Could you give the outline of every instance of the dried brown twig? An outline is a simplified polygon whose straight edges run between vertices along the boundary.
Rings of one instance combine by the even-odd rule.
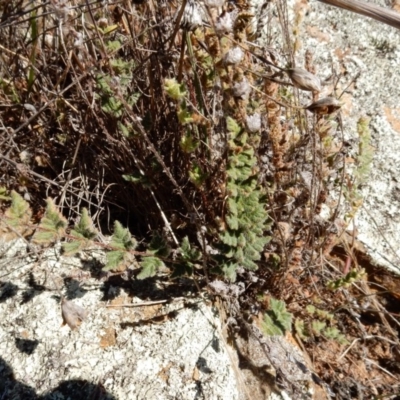
[[[395,11],[387,9],[382,7],[357,0],[317,0],[323,3],[344,9],[359,14],[372,18],[386,24],[394,27],[400,30],[400,14]]]

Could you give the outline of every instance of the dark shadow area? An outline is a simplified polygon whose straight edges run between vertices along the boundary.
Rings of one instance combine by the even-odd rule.
[[[4,302],[8,299],[15,296],[19,290],[18,286],[14,285],[12,282],[6,281],[8,282],[1,282],[0,285],[0,303]]]
[[[35,290],[30,288],[26,290],[21,294],[22,298],[20,303],[21,305],[27,303],[33,299],[36,295],[37,293]]]
[[[197,289],[192,279],[183,276],[172,281],[170,277],[155,277],[139,280],[135,277],[140,273],[140,269],[134,269],[128,268],[124,271],[120,273],[112,273],[101,270],[105,265],[97,260],[81,260],[82,266],[82,270],[89,272],[93,278],[103,283],[100,289],[103,293],[102,301],[110,301],[118,297],[121,293],[121,288],[130,296],[138,297],[144,300],[161,300],[174,298],[184,296],[189,297],[198,293]],[[64,283],[67,287],[67,282]]]
[[[109,301],[114,299],[119,296],[122,287],[129,296],[139,297],[144,300],[166,300],[178,297],[189,297],[197,294],[197,289],[192,280],[185,278],[181,278],[171,282],[168,277],[164,278],[150,278],[143,280],[126,280],[119,275],[111,275],[104,283],[100,289],[103,293],[102,301]]]
[[[38,396],[33,388],[18,381],[15,378],[11,367],[0,357],[0,400],[51,400],[60,398],[78,400],[117,400],[116,397],[108,392],[101,383],[95,384],[85,380],[75,380],[63,381],[55,388],[42,396]]]
[[[59,307],[61,302],[61,297],[58,295],[52,295],[51,298],[56,302]]]
[[[92,277],[100,278],[98,277],[105,273],[101,270],[104,266],[104,264],[99,260],[95,258],[90,257],[89,259],[82,259],[80,256],[81,268],[82,270],[90,272]],[[80,255],[75,255],[78,256]]]
[[[219,353],[221,350],[220,346],[220,342],[218,338],[215,336],[214,336],[211,343],[211,346],[215,352]]]
[[[37,283],[34,276],[32,272],[29,272],[27,281],[26,283],[28,284],[29,288],[25,290],[22,294],[22,300],[20,304],[24,304],[28,302],[34,298],[37,294],[46,290],[45,286],[41,285]]]
[[[19,382],[15,378],[12,370],[10,366],[0,357],[0,400],[9,400],[13,399],[24,400],[34,400],[38,398],[36,394],[34,389],[29,386]]]
[[[202,386],[202,382],[199,380],[195,382],[196,386],[196,393],[194,399],[195,400],[203,400],[205,399],[205,395]]]
[[[107,392],[103,385],[101,383],[95,384],[89,382],[85,380],[72,380],[68,381],[65,381],[61,383],[53,390],[49,392],[40,398],[40,400],[52,400],[56,398],[62,398],[66,399],[68,398],[76,400],[117,400],[117,398],[111,394]]]
[[[87,290],[81,287],[81,283],[78,281],[72,278],[68,277],[64,278],[64,283],[66,290],[66,295],[65,297],[69,300],[71,300],[77,298],[82,298],[87,292]]]
[[[134,322],[124,322],[120,324],[121,328],[124,329],[130,327],[134,328],[135,327],[152,324],[155,323],[160,323],[166,320],[175,319],[178,315],[178,311],[180,310],[175,310],[168,313],[155,316],[151,318],[146,319],[142,319]]]
[[[199,357],[196,363],[196,367],[202,372],[208,374],[212,373],[213,371],[209,368],[207,364],[207,360],[205,358],[201,357]]]
[[[15,338],[16,347],[22,352],[27,354],[29,355],[33,354],[34,351],[39,343],[39,341],[37,340],[32,340],[19,338]]]

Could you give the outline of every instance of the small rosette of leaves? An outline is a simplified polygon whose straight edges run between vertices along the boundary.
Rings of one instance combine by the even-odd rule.
[[[115,221],[114,226],[114,232],[111,238],[110,247],[113,249],[106,254],[107,262],[103,269],[106,271],[118,269],[124,262],[130,253],[130,251],[135,249],[137,245],[136,241],[131,235],[128,229],[123,227],[119,221]]]
[[[192,113],[187,106],[185,99],[187,92],[185,85],[183,83],[179,83],[176,79],[166,79],[164,84],[164,88],[168,96],[172,99],[177,103],[177,114],[178,120],[181,125],[186,125],[192,123],[194,120]],[[195,149],[198,145],[197,141],[189,134],[183,137],[181,143],[181,147],[184,151],[189,153]]]
[[[54,242],[58,240],[65,235],[65,229],[67,228],[68,224],[66,219],[57,208],[52,199],[48,198],[46,201],[47,204],[45,213],[32,239],[36,243],[46,245]]]
[[[176,79],[172,78],[174,79],[166,79],[165,82],[164,89],[165,89],[168,96],[172,99],[179,102],[179,101],[183,100],[187,93],[185,86],[183,83],[179,83]]]
[[[290,331],[292,326],[292,315],[286,310],[286,306],[283,301],[271,298],[270,303],[270,309],[264,314],[264,318],[261,325],[262,330],[265,334],[269,336],[278,335],[284,335],[286,331]]]
[[[97,231],[94,227],[93,222],[89,216],[87,208],[83,208],[81,217],[78,223],[74,227],[71,231],[70,235],[71,241],[63,243],[63,250],[65,255],[72,255],[87,248],[91,244],[92,244],[97,235]]]

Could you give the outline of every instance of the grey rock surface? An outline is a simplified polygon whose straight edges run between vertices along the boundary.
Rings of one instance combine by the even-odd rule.
[[[6,242],[0,239],[0,399],[30,400],[97,399],[107,400],[129,399],[194,399],[238,400],[253,399],[289,399],[285,393],[280,393],[272,383],[263,381],[246,366],[241,367],[237,348],[228,341],[226,311],[221,309],[221,302],[215,303],[198,295],[191,280],[177,282],[161,276],[155,280],[135,281],[129,274],[111,274],[99,272],[106,255],[98,247],[73,257],[62,257],[59,244],[44,250],[30,246],[22,239]],[[270,344],[269,357],[263,356],[262,365],[255,369],[274,372],[269,359],[283,371],[294,381],[305,384],[304,391],[309,392],[310,373],[302,371],[297,365],[306,363],[300,351],[282,337],[260,340],[257,350],[263,340]],[[77,321],[72,318],[77,305],[80,317],[86,315],[76,329],[72,329]],[[250,362],[257,360],[254,351],[256,340],[248,354]],[[246,343],[242,341],[240,353],[247,349]]]
[[[255,366],[264,341],[267,345],[269,356],[263,355],[262,362],[255,370],[269,370],[272,378],[275,365],[293,383],[304,385],[304,392],[309,394],[311,378],[309,370],[305,372],[297,365],[305,365],[306,361],[300,351],[282,337],[266,338],[253,326],[254,338],[248,345],[237,337],[236,345],[228,344],[228,315],[219,302],[215,303],[198,295],[192,281],[181,279],[180,283],[161,276],[155,280],[137,281],[127,274],[110,274],[99,272],[106,256],[98,247],[73,257],[62,257],[59,244],[44,250],[30,246],[22,239],[5,242],[0,239],[0,398],[21,400],[41,399],[45,400],[80,399],[193,399],[239,400],[252,399],[289,399],[284,392],[280,393],[272,382],[264,382],[252,369],[240,364],[239,353]],[[76,305],[83,319],[76,329],[72,329],[77,321],[72,318]],[[254,341],[261,334],[262,339]]]
[[[143,298],[135,297],[127,284],[125,289],[108,285],[106,291],[101,282],[91,276],[87,266],[97,258],[92,254],[86,261],[75,257],[61,258],[57,248],[47,250],[39,263],[26,253],[26,245],[19,240],[11,245],[3,243],[0,260],[0,374],[4,379],[0,388],[0,398],[33,399],[37,395],[49,399],[83,398],[77,382],[84,381],[86,390],[91,389],[86,398],[90,398],[96,390],[106,392],[109,399],[194,399],[198,398],[230,400],[239,398],[235,376],[224,340],[220,335],[221,323],[215,310],[201,299],[191,295],[168,303],[131,307],[135,303],[145,302]],[[61,326],[60,294],[67,294],[72,302],[82,307],[88,312],[88,316],[77,330],[72,331],[68,325]],[[74,387],[63,393],[66,380]],[[160,283],[159,291],[169,291]],[[104,302],[104,295],[112,300]]]

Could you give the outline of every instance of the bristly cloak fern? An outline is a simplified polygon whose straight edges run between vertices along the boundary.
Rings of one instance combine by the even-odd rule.
[[[240,266],[250,270],[258,269],[255,261],[260,259],[261,252],[270,239],[264,232],[269,228],[268,217],[265,207],[265,197],[257,182],[257,178],[255,170],[256,160],[253,148],[247,143],[248,135],[233,119],[227,117],[227,127],[230,135],[229,146],[229,155],[227,169],[227,189],[228,197],[225,218],[225,228],[219,236],[220,242],[220,253],[216,258],[220,268],[226,277],[233,281],[236,277],[236,271]]]

